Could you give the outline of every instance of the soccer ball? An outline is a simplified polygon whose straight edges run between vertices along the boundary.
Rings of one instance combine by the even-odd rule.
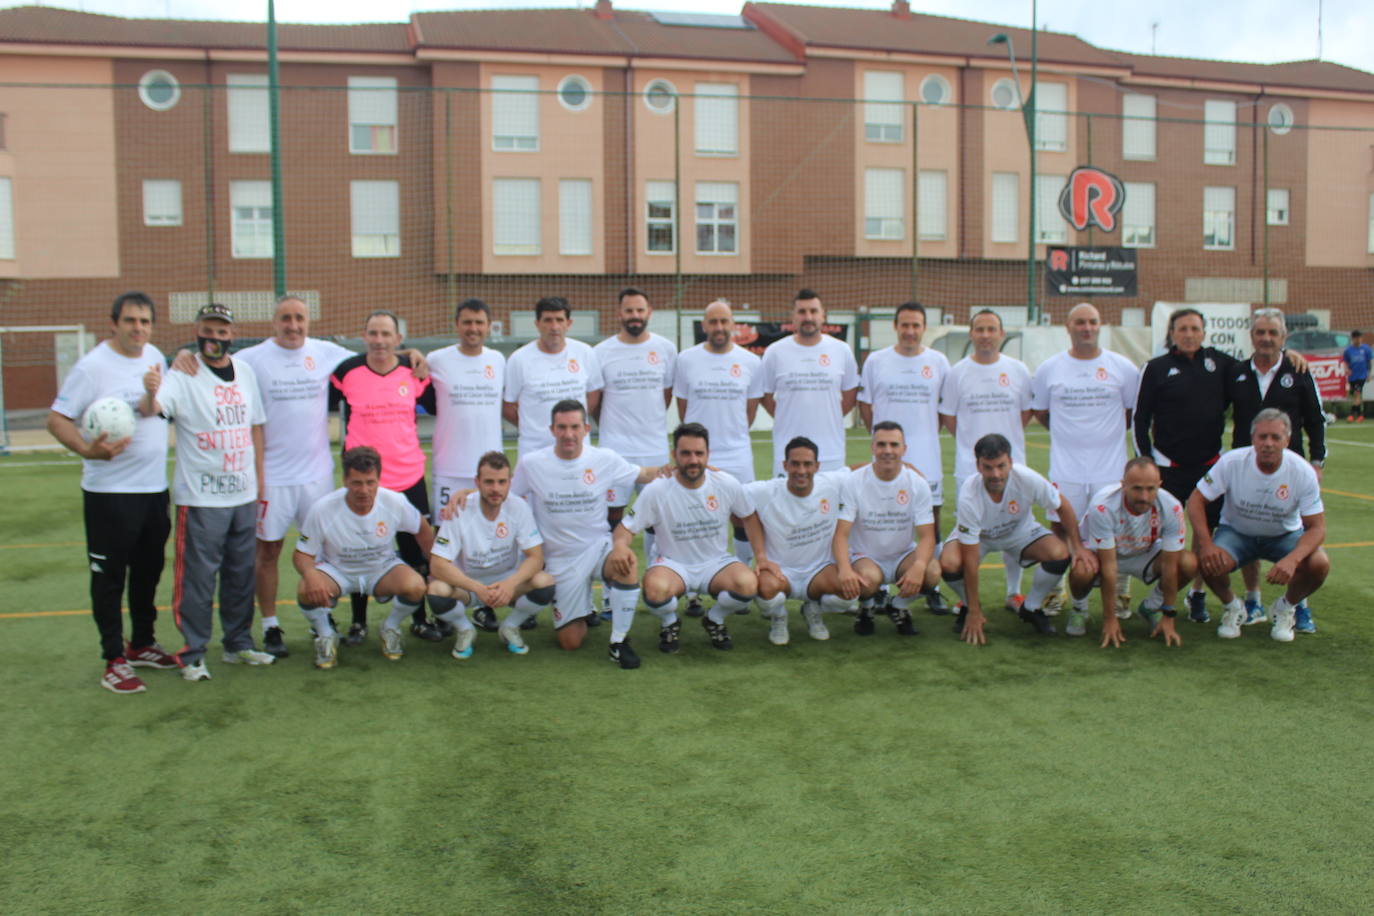
[[[87,441],[94,441],[102,433],[106,434],[109,442],[113,443],[130,437],[134,434],[136,422],[134,411],[126,401],[113,397],[106,397],[93,402],[82,415],[81,428]]]

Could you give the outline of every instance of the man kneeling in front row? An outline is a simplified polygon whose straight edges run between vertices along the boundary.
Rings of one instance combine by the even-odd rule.
[[[512,611],[501,621],[498,631],[510,652],[521,656],[529,651],[520,634],[520,625],[553,602],[555,580],[544,570],[543,541],[528,503],[520,497],[510,495],[511,473],[509,460],[500,451],[489,451],[480,457],[476,477],[477,490],[466,497],[461,511],[441,525],[430,558],[429,607],[439,619],[453,624],[458,632],[452,655],[461,661],[471,657],[476,630],[466,611],[474,603],[493,609],[511,605]]]
[[[414,535],[423,552],[429,554],[435,534],[428,522],[402,494],[380,487],[381,457],[375,449],[365,445],[346,450],[342,459],[344,487],[320,499],[311,509],[301,532],[292,561],[301,577],[297,601],[315,631],[315,667],[326,669],[336,666],[339,637],[329,613],[343,593],[371,594],[384,603],[395,598],[395,605],[381,629],[383,656],[394,661],[403,657],[401,624],[415,612],[426,594],[425,580],[402,560],[394,548],[394,536],[399,530]]]
[[[1089,546],[1096,552],[1100,571],[1096,577],[1084,567],[1075,567],[1068,576],[1074,601],[1066,629],[1069,636],[1085,636],[1088,619],[1087,600],[1094,585],[1101,585],[1104,611],[1101,647],[1119,647],[1125,639],[1118,619],[1129,615],[1116,609],[1119,577],[1134,576],[1154,588],[1138,608],[1149,627],[1150,636],[1163,635],[1166,645],[1182,645],[1174,626],[1175,604],[1180,582],[1189,582],[1197,571],[1194,555],[1184,549],[1186,533],[1182,506],[1175,497],[1161,487],[1161,474],[1154,460],[1147,455],[1128,460],[1121,483],[1104,488],[1091,497],[1083,525]]]
[[[1294,640],[1295,606],[1322,586],[1329,572],[1330,562],[1322,546],[1325,535],[1324,511],[1316,472],[1307,461],[1287,448],[1293,429],[1287,413],[1275,407],[1259,411],[1251,425],[1251,445],[1226,452],[1208,471],[1190,497],[1187,511],[1197,539],[1198,561],[1207,584],[1225,605],[1217,636],[1236,639],[1248,617],[1243,604],[1230,588],[1229,572],[1258,558],[1273,561],[1267,580],[1287,588],[1270,607],[1271,638],[1285,642]],[[1208,533],[1205,515],[1207,502],[1225,496],[1219,525],[1213,535]]]

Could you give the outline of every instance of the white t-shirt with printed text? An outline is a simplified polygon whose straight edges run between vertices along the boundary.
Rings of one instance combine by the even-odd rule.
[[[264,475],[271,486],[295,486],[332,478],[334,464],[328,429],[328,400],[331,373],[339,363],[356,354],[332,341],[307,338],[299,348],[289,350],[270,338],[236,353],[235,357],[251,366],[261,393],[266,419],[264,426]]]
[[[648,340],[640,343],[624,343],[617,335],[602,341],[593,348],[604,384],[598,422],[600,447],[613,449],[622,455],[657,463],[665,462],[668,454],[664,390],[673,388],[677,351],[673,344],[661,335],[651,333]]]
[[[781,468],[786,443],[796,436],[806,436],[818,445],[818,461],[823,465],[843,462],[845,455],[844,418],[840,411],[842,392],[857,388],[859,384],[858,366],[848,344],[823,333],[816,345],[804,346],[790,336],[775,341],[765,350],[761,363],[761,386],[763,391],[774,396],[775,406],[773,432],[774,465]]]
[[[785,568],[806,571],[817,569],[833,561],[831,550],[835,526],[843,511],[845,483],[850,474],[848,468],[815,474],[811,493],[803,498],[788,491],[786,478],[773,478],[746,484],[745,490],[755,506],[764,530],[768,558]]]
[[[1022,414],[1031,407],[1031,376],[1027,367],[1018,360],[1001,354],[992,364],[979,363],[969,356],[952,366],[942,389],[939,413],[956,418],[955,479],[960,488],[969,477],[977,474],[973,449],[978,440],[991,433],[1000,433],[1011,443],[1011,456],[1014,463],[1025,463],[1025,440]]]
[[[1177,552],[1184,549],[1186,533],[1182,504],[1174,496],[1161,488],[1147,511],[1135,516],[1125,508],[1122,484],[1118,483],[1098,491],[1092,497],[1084,520],[1080,523],[1085,534],[1087,546],[1095,550],[1114,549],[1119,557],[1127,558],[1150,553],[1157,549],[1166,552]]]
[[[755,512],[754,505],[740,482],[727,472],[706,469],[701,486],[691,489],[684,486],[674,477],[656,479],[646,486],[625,518],[624,526],[635,535],[650,527],[654,528],[657,555],[688,565],[709,562],[728,553],[731,529],[730,515],[742,518]]]
[[[586,406],[588,392],[603,389],[603,379],[593,348],[580,341],[568,339],[560,353],[550,354],[540,349],[537,340],[527,343],[511,354],[507,361],[503,401],[518,404],[518,453],[522,457],[536,450],[554,444],[550,431],[552,407],[563,399],[576,400]]]
[[[1225,495],[1220,522],[1245,535],[1257,537],[1280,536],[1303,528],[1302,517],[1324,513],[1317,474],[1308,462],[1289,449],[1283,450],[1280,466],[1270,475],[1259,470],[1252,445],[1226,452],[1197,484],[1198,491],[1209,501]]]
[[[430,353],[427,358],[434,387],[437,413],[432,439],[434,474],[439,477],[475,478],[478,460],[488,451],[501,451],[503,431],[502,407],[505,379],[506,357],[498,351],[485,346],[477,356],[466,356],[456,344]]]
[[[461,511],[441,525],[431,553],[450,561],[470,577],[481,580],[486,573],[497,573],[517,567],[524,559],[524,552],[541,545],[543,541],[528,503],[522,497],[511,495],[500,505],[496,518],[490,520],[482,513],[480,492],[468,494]]]
[[[160,493],[167,490],[167,420],[162,416],[142,417],[137,410],[144,393],[143,377],[152,365],[165,366],[163,354],[151,344],[146,344],[138,357],[124,357],[107,341],[103,341],[77,361],[64,380],[50,409],[80,424],[83,414],[92,403],[106,397],[116,397],[129,404],[137,418],[132,440],[122,453],[108,461],[82,459],[82,490],[95,493]]]
[[[676,366],[674,397],[686,399],[687,407],[683,422],[703,424],[710,434],[709,450],[712,464],[726,468],[753,468],[753,450],[748,419],[748,401],[763,396],[760,357],[737,344],[724,354],[712,352],[703,342],[679,354]]]
[[[1032,410],[1049,410],[1050,434],[1050,478],[1060,483],[1090,483],[1120,479],[1127,457],[1125,411],[1134,409],[1139,382],[1139,371],[1128,359],[1103,348],[1094,359],[1077,359],[1068,350],[1055,354],[1038,367],[1032,379]]]
[[[921,475],[904,466],[891,481],[882,481],[870,464],[848,475],[839,518],[852,523],[849,538],[850,553],[880,560],[898,560],[915,549],[915,526],[934,523],[931,488]]]
[[[528,501],[544,543],[546,557],[573,557],[585,550],[589,544],[607,535],[607,510],[615,490],[629,491],[634,485],[640,472],[639,466],[632,465],[611,450],[585,445],[576,459],[561,459],[550,446],[521,457],[515,468],[510,493]]]
[[[956,536],[960,543],[974,545],[984,541],[1001,541],[1037,524],[1031,509],[1036,505],[1047,511],[1057,511],[1061,496],[1046,478],[1024,465],[1014,463],[1000,501],[993,502],[980,475],[970,477],[959,487]]]
[[[858,394],[858,401],[872,405],[872,422],[896,421],[902,426],[907,448],[905,459],[916,467],[930,480],[939,481],[943,474],[939,435],[940,398],[945,379],[951,369],[947,356],[927,346],[917,356],[899,354],[894,345],[871,353],[865,361],[861,375],[862,388]]]
[[[253,370],[236,357],[231,357],[235,379],[226,383],[202,362],[195,377],[173,369],[165,374],[156,398],[165,416],[174,420],[177,459],[173,497],[177,505],[203,507],[233,507],[257,500],[258,495],[252,427],[265,423],[265,413]]]
[[[394,542],[397,532],[419,533],[421,525],[421,513],[401,494],[379,486],[371,512],[360,516],[347,503],[347,488],[339,488],[321,499],[311,508],[296,544],[296,550],[330,564],[350,578],[364,578],[381,571],[381,567],[399,559]]]

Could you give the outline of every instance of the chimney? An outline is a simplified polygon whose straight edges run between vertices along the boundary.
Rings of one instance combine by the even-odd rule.
[[[609,21],[614,19],[614,15],[611,0],[597,0],[594,10],[594,13],[597,19]]]
[[[912,16],[908,0],[893,0],[891,12],[894,17],[901,19],[911,19]]]

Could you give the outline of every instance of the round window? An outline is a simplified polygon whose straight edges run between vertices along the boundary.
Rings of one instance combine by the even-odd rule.
[[[180,96],[180,84],[174,76],[164,70],[155,70],[145,73],[141,78],[138,85],[139,98],[148,108],[158,111],[168,110],[178,103]]]
[[[1000,109],[1012,110],[1020,106],[1020,95],[1017,85],[1009,78],[1000,78],[994,84],[991,91],[991,99],[994,106]]]
[[[1289,133],[1295,122],[1293,111],[1287,104],[1279,103],[1271,106],[1268,113],[1268,126],[1275,135],[1284,135]]]
[[[674,85],[667,80],[655,79],[646,86],[643,93],[646,106],[652,111],[659,114],[668,114],[674,110],[677,97],[677,91]]]
[[[920,85],[920,93],[922,101],[928,104],[938,105],[948,103],[952,94],[950,84],[943,76],[936,74],[929,74]]]
[[[566,109],[573,111],[581,111],[589,106],[592,98],[592,89],[587,80],[580,76],[571,75],[564,78],[559,84],[557,91],[557,95],[560,102]]]

